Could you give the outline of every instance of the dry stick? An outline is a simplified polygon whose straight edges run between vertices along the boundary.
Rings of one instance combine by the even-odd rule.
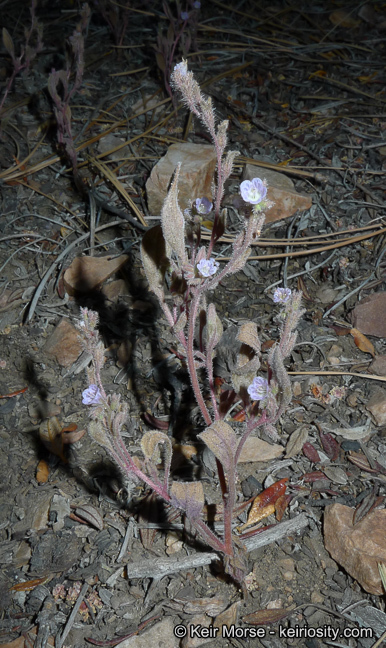
[[[107,165],[100,161],[88,155],[88,159],[90,162],[90,164],[95,166],[113,185],[117,191],[124,199],[129,205],[136,215],[142,225],[147,229],[147,224],[141,212],[136,205],[117,178],[113,172],[109,169]],[[100,203],[106,204],[102,201],[95,196],[95,199]],[[108,208],[110,209],[110,205]]]
[[[130,579],[151,577],[152,578],[160,578],[166,575],[180,571],[203,566],[220,560],[220,556],[216,552],[210,552],[198,553],[182,557],[162,559],[161,558],[151,559],[137,563],[130,563],[126,565],[127,578]],[[303,513],[290,520],[280,523],[261,534],[244,540],[240,537],[248,552],[275,542],[289,535],[302,531],[308,524],[308,517],[306,513]]]
[[[370,230],[375,230],[374,235],[376,235],[381,227],[381,223],[374,223],[367,226],[359,227],[352,230],[346,230],[338,231],[305,237],[300,240],[291,238],[267,238],[261,237],[258,241],[250,243],[257,247],[285,247],[288,245],[297,246],[329,244],[328,238],[334,238],[347,234],[351,235],[347,238],[337,240],[342,243],[346,241],[349,245],[353,240],[353,234]],[[232,244],[235,238],[230,234],[224,234],[218,241],[225,244]],[[210,240],[210,234],[201,233],[201,237],[205,240]]]
[[[386,382],[386,377],[378,376],[371,374],[366,374],[351,372],[341,371],[343,372],[333,371],[288,371],[287,373],[294,376],[301,375],[335,376],[340,376],[345,375],[352,376],[365,379],[375,380],[379,381]]]
[[[78,597],[65,626],[62,633],[57,635],[55,642],[55,648],[62,648],[63,645],[67,636],[70,631],[75,620],[76,615],[86,594],[89,587],[89,583],[84,583]]]
[[[336,243],[313,249],[308,249],[300,251],[287,253],[282,253],[254,256],[250,256],[247,260],[260,260],[262,261],[272,259],[276,259],[289,257],[305,256],[322,252],[347,246],[360,241],[369,239],[379,234],[386,234],[386,228],[382,228],[376,232],[361,236],[354,237]],[[217,261],[229,261],[230,257],[217,257]]]
[[[88,232],[81,236],[75,241],[68,245],[66,249],[58,256],[48,269],[36,289],[28,310],[27,322],[31,320],[33,316],[39,299],[42,292],[52,273],[56,267],[62,260],[76,245],[90,236],[90,232]],[[114,226],[127,223],[123,220],[117,220],[99,227],[95,229],[95,233]]]

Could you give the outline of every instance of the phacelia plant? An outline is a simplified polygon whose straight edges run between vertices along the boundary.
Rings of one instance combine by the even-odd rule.
[[[238,582],[243,583],[246,565],[242,542],[232,535],[232,518],[236,497],[237,463],[242,449],[249,436],[263,429],[273,440],[278,438],[276,425],[290,403],[292,396],[291,383],[284,365],[296,342],[296,328],[302,313],[300,293],[281,287],[274,292],[273,300],[279,307],[280,339],[268,352],[266,374],[261,376],[261,346],[256,321],[244,322],[239,328],[236,341],[238,350],[231,376],[234,399],[227,399],[228,406],[219,403],[215,387],[213,362],[223,333],[223,325],[209,296],[225,278],[243,268],[251,252],[251,244],[258,239],[264,220],[264,213],[272,204],[267,198],[266,182],[258,178],[240,183],[240,194],[250,208],[242,229],[235,238],[230,260],[222,265],[213,257],[213,247],[225,228],[225,211],[221,207],[225,183],[231,173],[236,151],[226,153],[228,121],[224,121],[217,125],[211,99],[205,96],[183,60],[174,69],[171,82],[181,94],[184,102],[210,133],[217,154],[217,167],[213,205],[207,198],[197,198],[190,213],[183,214],[178,203],[178,183],[180,171],[178,166],[161,214],[161,224],[147,231],[142,239],[141,252],[143,267],[148,281],[177,340],[178,354],[185,359],[194,395],[201,412],[204,429],[197,436],[212,452],[216,460],[223,504],[224,529],[222,536],[215,534],[203,517],[205,499],[202,483],[174,481],[170,473],[172,446],[169,436],[157,430],[146,431],[140,443],[144,458],[132,457],[124,444],[122,430],[129,420],[128,407],[117,394],[106,395],[102,382],[101,372],[104,360],[104,348],[97,331],[97,315],[83,308],[81,327],[85,347],[92,357],[92,364],[88,371],[88,387],[83,394],[83,402],[90,407],[90,434],[114,459],[124,475],[144,483],[171,506],[182,511],[205,542],[224,557],[225,570]],[[214,221],[211,238],[207,246],[201,245],[200,215],[210,212],[214,208]],[[227,413],[235,400],[241,401],[245,414],[242,432],[236,432]],[[162,477],[158,466],[162,460],[163,466]]]

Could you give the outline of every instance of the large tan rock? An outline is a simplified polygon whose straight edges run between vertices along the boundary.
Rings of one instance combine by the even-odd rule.
[[[376,510],[367,515],[357,524],[353,527],[353,518],[354,510],[341,504],[334,504],[326,508],[324,519],[324,533],[325,545],[334,560],[342,566],[354,578],[360,583],[364,590],[370,593],[380,595],[384,592],[378,568],[378,562],[386,563],[386,509]]]
[[[199,145],[191,143],[180,143],[171,145],[166,154],[153,168],[146,184],[148,207],[151,215],[160,215],[163,203],[168,191],[170,182],[178,163],[182,162],[178,185],[179,192],[178,197],[179,204],[182,210],[190,208],[194,199],[205,197],[212,200],[212,184],[214,177],[216,165],[216,157],[214,147],[210,145]]]
[[[355,328],[356,328],[366,335],[370,335],[381,338],[386,336],[386,292],[378,292],[370,295],[359,302],[350,315],[350,320]]]
[[[370,373],[377,374],[375,375],[382,376],[386,376],[386,355],[378,355],[380,356],[376,356],[374,360],[371,364],[369,368]]]
[[[295,189],[294,183],[288,176],[266,168],[251,164],[247,164],[244,169],[242,177],[242,181],[247,180],[251,180],[256,177],[267,180],[268,185],[267,198],[275,203],[273,207],[266,211],[266,223],[274,222],[292,216],[297,211],[304,211],[308,209],[312,206],[312,196],[298,193]]]
[[[377,387],[374,391],[370,399],[367,403],[366,408],[373,416],[375,421],[378,426],[382,426],[386,425],[386,390],[379,387]]]

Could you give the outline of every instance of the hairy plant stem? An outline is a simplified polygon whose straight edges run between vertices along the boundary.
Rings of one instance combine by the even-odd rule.
[[[246,429],[238,444],[235,456],[235,465],[237,466],[238,461],[243,447],[246,441],[254,429],[255,430],[268,422],[267,418],[267,414],[265,409],[260,417],[256,422],[253,418],[248,420]]]
[[[193,389],[197,403],[199,406],[206,424],[210,427],[212,420],[204,400],[199,383],[195,364],[194,351],[194,344],[195,324],[197,317],[198,310],[202,295],[202,290],[200,286],[193,292],[193,297],[191,302],[188,323],[187,356],[188,369]]]

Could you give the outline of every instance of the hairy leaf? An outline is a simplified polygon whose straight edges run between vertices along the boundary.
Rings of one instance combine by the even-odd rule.
[[[173,182],[164,202],[161,213],[161,221],[164,238],[167,243],[173,251],[183,263],[186,259],[185,244],[185,222],[183,214],[178,203],[178,181],[181,163],[177,165]]]
[[[283,362],[283,357],[281,349],[279,345],[275,345],[270,351],[268,357],[268,363],[272,368],[278,384],[282,392],[282,405],[287,406],[291,402],[292,396],[292,392],[291,383]]]
[[[182,331],[183,331],[187,322],[187,316],[185,311],[183,311],[178,318],[173,328],[174,332],[177,334]]]
[[[210,347],[213,349],[218,343],[223,333],[223,328],[222,323],[216,312],[215,304],[209,304],[207,311],[207,348]]]
[[[154,465],[161,463],[161,446],[164,446],[165,458],[165,466],[169,466],[172,452],[172,447],[171,442],[168,436],[162,432],[157,430],[146,431],[141,440],[141,449],[147,460],[149,460]]]
[[[215,422],[198,436],[207,446],[213,453],[227,471],[233,467],[235,454],[237,449],[238,439],[230,425],[223,421],[215,421]]]
[[[247,388],[253,381],[260,366],[260,359],[256,356],[249,360],[250,355],[240,350],[240,352],[237,356],[237,367],[232,371],[231,378],[233,387],[236,393],[239,393],[242,388]]]
[[[235,261],[232,265],[229,274],[233,274],[237,272],[242,269],[245,265],[250,255],[251,251],[251,247],[248,247]]]
[[[257,327],[256,323],[249,321],[242,325],[240,328],[237,338],[240,342],[247,345],[253,349],[256,353],[260,353],[261,345],[258,334]]]
[[[170,261],[167,256],[166,245],[161,226],[157,225],[146,232],[142,238],[141,247],[141,257],[144,270],[151,290],[156,294],[159,299],[163,299],[164,293],[163,286],[165,273]]]
[[[201,482],[173,482],[170,489],[171,501],[172,506],[185,511],[188,518],[192,519],[196,519],[200,517],[205,501],[203,487]]]

